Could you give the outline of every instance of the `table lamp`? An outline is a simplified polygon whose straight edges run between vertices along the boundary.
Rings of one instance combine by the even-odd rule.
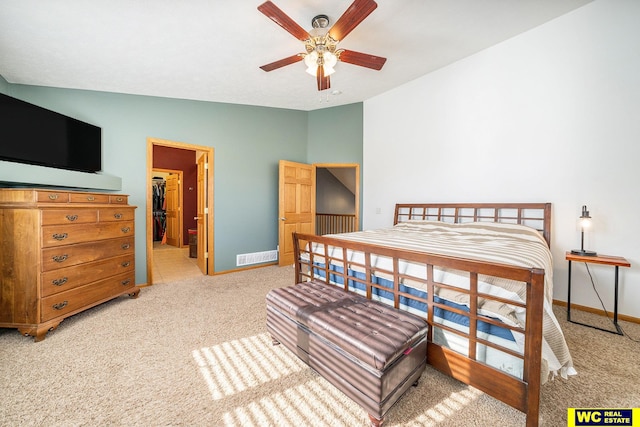
[[[572,254],[584,256],[597,256],[597,252],[586,250],[584,248],[584,235],[585,229],[591,228],[591,218],[587,209],[586,205],[582,207],[582,212],[580,218],[579,216],[579,220],[581,231],[581,249],[575,249],[571,250]]]

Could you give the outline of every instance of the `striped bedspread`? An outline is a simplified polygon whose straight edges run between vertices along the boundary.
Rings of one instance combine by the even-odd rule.
[[[531,228],[514,224],[480,222],[457,224],[434,221],[410,220],[389,228],[331,235],[331,237],[397,248],[506,264],[530,268],[542,268],[545,272],[545,292],[543,330],[543,380],[547,379],[549,374],[565,376],[575,374],[571,357],[562,332],[552,310],[553,278],[553,267],[551,253],[545,241],[538,231]],[[524,302],[526,298],[526,287],[525,283],[480,276],[479,281],[479,291]],[[500,318],[503,321],[524,327],[525,320],[523,310],[486,299],[479,307],[480,313]],[[434,273],[434,279],[439,282],[468,288],[468,279],[453,272],[442,269]],[[468,306],[468,295],[439,288],[437,296]],[[410,265],[404,268],[412,269]]]

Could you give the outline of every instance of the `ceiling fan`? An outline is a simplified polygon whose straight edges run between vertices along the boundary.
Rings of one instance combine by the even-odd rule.
[[[339,61],[373,69],[380,70],[386,61],[385,58],[336,47],[340,42],[371,13],[377,8],[377,3],[372,0],[355,0],[330,29],[327,29],[329,22],[327,15],[316,15],[312,21],[312,29],[309,33],[269,0],[259,6],[257,9],[303,43],[306,51],[259,67],[268,72],[304,60],[308,73],[316,76],[318,91],[330,89],[330,76],[334,71],[335,64]]]

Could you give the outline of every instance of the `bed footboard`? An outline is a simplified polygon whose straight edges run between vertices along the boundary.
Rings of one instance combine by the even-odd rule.
[[[296,282],[322,281],[424,317],[429,325],[427,351],[427,362],[440,371],[480,390],[527,414],[527,426],[538,426],[541,379],[542,333],[544,294],[544,270],[520,267],[399,249],[329,237],[294,233]],[[485,292],[484,282],[499,283],[505,280],[526,284],[526,296],[522,302]],[[514,323],[487,314],[487,304],[506,305],[523,316],[524,322]],[[494,357],[512,362],[518,368],[514,371],[506,372],[491,364]]]

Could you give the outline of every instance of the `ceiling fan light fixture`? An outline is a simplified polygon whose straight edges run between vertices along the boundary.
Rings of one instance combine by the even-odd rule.
[[[314,51],[311,53],[306,55],[304,60],[306,67],[306,72],[314,77],[317,76],[318,66],[322,66],[324,71],[324,77],[329,76],[335,72],[334,68],[337,63],[337,56],[329,52],[326,52],[320,56]]]
[[[314,66],[309,66],[306,70],[306,72],[312,76],[316,77],[317,75],[318,66],[316,65],[312,65]],[[326,65],[323,65],[324,72],[324,76],[326,77],[332,75],[335,71],[335,69]]]
[[[307,73],[316,77],[319,92],[330,88],[330,81],[328,77],[335,72],[334,66],[339,61],[372,69],[380,70],[385,63],[386,58],[338,48],[337,45],[372,12],[377,8],[377,3],[373,0],[355,0],[329,30],[330,21],[327,15],[316,15],[312,20],[312,29],[308,31],[304,29],[273,3],[269,0],[258,6],[258,10],[303,43],[306,51],[260,67],[265,71],[271,71],[296,62],[304,60]]]
[[[304,56],[304,60],[307,73],[315,77],[317,74],[318,66],[322,66],[324,70],[324,76],[329,76],[335,72],[334,68],[337,63],[338,59],[336,55],[330,51],[326,50],[319,54],[317,50],[313,50]]]

